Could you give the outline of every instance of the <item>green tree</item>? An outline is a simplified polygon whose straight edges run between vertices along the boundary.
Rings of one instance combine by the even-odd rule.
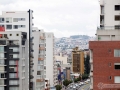
[[[61,87],[63,86],[59,85],[54,86],[56,87],[56,90],[61,90],[63,88]]]
[[[89,75],[90,74],[83,74],[82,76],[82,80],[88,79]]]
[[[91,56],[87,55],[84,61],[85,69],[85,71],[83,71],[87,74],[90,74],[90,57]]]
[[[70,85],[69,84],[69,79],[68,81],[67,79],[63,81],[63,85],[66,86]]]

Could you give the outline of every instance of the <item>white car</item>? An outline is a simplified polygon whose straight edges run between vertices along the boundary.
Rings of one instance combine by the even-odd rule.
[[[71,84],[70,88],[71,90],[73,86]]]
[[[73,90],[76,90],[76,86],[73,86]]]

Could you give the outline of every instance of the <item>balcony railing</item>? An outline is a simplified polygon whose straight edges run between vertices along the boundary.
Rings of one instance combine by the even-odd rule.
[[[104,27],[97,27],[97,30],[120,30],[120,26],[115,27],[113,26],[106,26]]]
[[[45,38],[46,37],[40,36],[40,39],[44,40]]]
[[[44,60],[44,58],[38,58],[38,60]]]

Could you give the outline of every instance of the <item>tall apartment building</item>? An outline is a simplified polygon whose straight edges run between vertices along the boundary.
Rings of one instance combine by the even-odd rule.
[[[27,54],[28,50],[28,46],[27,33],[18,31],[12,31],[14,32],[8,31],[4,32],[0,32],[0,90],[28,90],[28,74],[29,76],[28,71],[28,52]]]
[[[34,63],[33,70],[34,70],[33,74],[34,78],[34,82],[37,83],[35,82],[40,82],[43,84],[41,85],[46,85],[42,83],[45,83],[43,82],[45,79],[46,78],[50,79],[50,87],[54,87],[57,83],[57,68],[54,56],[54,37],[53,33],[47,33],[42,30],[37,30],[36,28],[36,30],[31,33],[33,33],[32,35],[33,39],[33,43],[36,43],[33,46],[33,51],[34,49],[37,51],[33,52],[34,55],[32,56],[36,55],[36,59],[35,57],[33,61]],[[36,84],[35,83],[35,87],[37,87],[36,85],[38,84]],[[35,81],[37,80],[39,79],[39,81]]]
[[[72,52],[72,67],[73,73],[79,73],[80,75],[84,74],[84,51],[78,49],[80,48],[77,47],[73,49]]]
[[[31,38],[32,28],[33,24],[34,25],[32,21],[33,17],[32,13],[34,12],[31,10],[28,11],[3,11],[1,16],[0,14],[0,26],[4,27],[5,29],[5,31],[20,31],[27,32],[27,36],[28,40]],[[30,44],[31,46],[30,42],[31,43],[30,41],[28,45],[29,49],[28,47],[29,57],[31,54],[30,50],[31,48]],[[30,78],[29,78],[29,77],[30,74],[32,75],[32,72],[29,72],[29,76],[28,74],[29,82],[30,84],[30,80],[31,78],[32,80],[33,76],[30,76]],[[32,67],[32,66],[29,61],[28,65],[31,65],[29,67]],[[30,69],[32,69],[30,68],[29,69],[28,71],[31,71]],[[31,90],[32,88],[32,83],[31,85]],[[28,59],[32,59],[30,58],[28,57]]]
[[[90,86],[91,90],[100,90],[102,87],[102,90],[118,90],[120,87],[116,87],[114,86],[120,83],[120,71],[119,73],[120,67],[120,53],[119,55],[120,49],[120,15],[120,0],[100,0],[100,11],[101,9],[100,18],[100,28],[97,29],[96,37],[96,41],[91,41],[89,42],[90,54],[91,71],[90,75],[91,77],[91,81],[92,85]],[[102,86],[107,84],[111,84],[110,86],[114,85],[112,86],[114,87],[104,87]]]

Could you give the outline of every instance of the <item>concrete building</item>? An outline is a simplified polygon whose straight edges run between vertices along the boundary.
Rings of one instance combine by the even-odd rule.
[[[67,64],[67,56],[63,56],[61,52],[60,55],[55,55],[56,62],[57,61],[61,61],[62,64]]]
[[[28,74],[29,76],[28,71],[28,52],[27,54],[28,50],[28,46],[27,33],[18,31],[7,31],[3,32],[0,32],[0,60],[1,58],[0,63],[0,90],[28,90]]]
[[[28,40],[31,38],[32,28],[33,24],[34,25],[32,20],[33,18],[33,14],[32,16],[33,11],[31,10],[27,11],[3,11],[1,16],[0,14],[0,26],[4,27],[5,29],[5,31],[20,31],[27,32],[27,36]],[[32,74],[31,69],[32,66],[30,62],[28,62],[29,68],[29,70],[28,68],[29,73],[28,77],[29,79],[30,86],[29,84],[29,89],[32,89],[33,87],[33,82],[30,81],[34,78],[33,77]],[[29,57],[31,53],[30,50],[31,48],[30,43],[31,43],[30,41],[28,45],[29,49],[28,47]],[[27,59],[33,59],[31,58],[27,57],[29,58]],[[30,78],[29,78],[29,74],[30,75],[31,75]]]
[[[45,53],[44,55],[45,51],[45,48],[43,43],[40,43],[44,40],[41,38],[41,31],[38,30],[38,28],[35,28],[33,29],[38,31],[34,31],[32,32],[33,42],[33,48],[32,53],[33,51],[33,58],[34,56],[33,61],[34,65],[33,66],[33,77],[34,75],[33,82],[33,90],[44,90],[45,81],[44,78],[45,78],[44,75],[44,67]]]
[[[90,74],[91,78],[91,83],[92,83],[90,87],[91,90],[100,90],[102,86],[100,86],[102,82],[102,84],[111,84],[111,86],[113,85],[112,89],[111,87],[103,87],[103,90],[118,90],[120,87],[114,87],[114,85],[118,85],[116,84],[120,83],[120,72],[118,71],[120,66],[119,61],[120,58],[119,53],[120,45],[119,47],[120,39],[120,5],[120,1],[118,0],[100,0],[100,11],[101,9],[100,18],[100,28],[97,29],[96,37],[96,41],[91,41],[89,42],[90,54],[91,72]]]
[[[80,48],[77,47],[73,49],[72,54],[72,67],[73,73],[78,73],[82,75],[83,73],[84,75],[84,51],[78,49]]]
[[[50,79],[50,87],[54,87],[57,83],[57,68],[55,59],[54,54],[54,37],[53,33],[47,33],[42,30],[40,30],[35,29],[32,33],[34,34],[32,35],[34,39],[33,40],[35,44],[33,47],[34,47],[33,51],[35,49],[34,55],[35,55],[34,65],[33,69],[34,71],[34,81],[35,83],[37,78],[36,76],[38,76],[38,77],[41,76],[42,81],[39,81],[43,84],[41,85],[46,85],[44,84],[43,83],[44,80],[42,80],[46,78]],[[40,75],[36,75],[38,70],[39,69],[40,69],[39,72],[40,70]]]

